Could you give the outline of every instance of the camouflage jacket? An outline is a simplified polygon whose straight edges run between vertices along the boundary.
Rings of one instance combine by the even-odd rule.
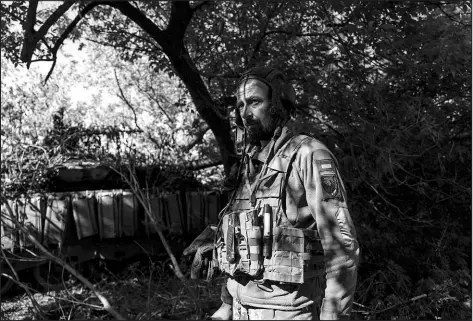
[[[284,211],[289,222],[295,228],[318,230],[324,253],[325,277],[311,280],[303,284],[292,284],[267,281],[263,283],[243,277],[233,277],[228,279],[227,286],[229,293],[241,304],[254,307],[284,310],[294,310],[309,307],[314,303],[319,309],[321,319],[336,319],[348,316],[350,313],[356,284],[359,249],[354,225],[347,207],[347,195],[338,170],[338,166],[331,152],[321,142],[309,136],[299,148],[286,174],[288,183],[283,194]],[[261,168],[261,164],[266,160],[272,144],[270,143],[262,149],[251,145],[245,152],[246,162],[251,162],[257,173]],[[274,143],[274,153],[289,139],[294,136],[286,126]],[[244,171],[243,177],[235,193],[245,193],[248,179],[252,183],[251,171]]]

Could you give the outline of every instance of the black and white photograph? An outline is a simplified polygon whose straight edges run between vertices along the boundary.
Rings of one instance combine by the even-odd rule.
[[[426,0],[409,1],[367,0],[246,0],[236,1],[14,0],[0,2],[1,61],[0,320],[472,320],[472,1]]]

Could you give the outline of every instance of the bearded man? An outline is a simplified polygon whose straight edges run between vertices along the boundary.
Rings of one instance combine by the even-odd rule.
[[[222,307],[210,318],[215,319],[283,320],[349,319],[356,284],[359,250],[355,229],[347,207],[347,195],[339,173],[336,159],[326,146],[309,135],[295,133],[289,129],[289,122],[295,107],[295,92],[282,73],[274,68],[259,67],[247,71],[238,82],[237,95],[236,124],[245,131],[246,142],[240,167],[238,184],[226,207],[221,212],[213,252],[213,264],[229,276],[222,290]]]

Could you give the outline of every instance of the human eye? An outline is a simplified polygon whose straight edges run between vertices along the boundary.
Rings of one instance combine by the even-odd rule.
[[[256,105],[260,103],[261,101],[259,99],[255,98],[253,99],[251,99],[249,103],[251,104],[249,105]]]

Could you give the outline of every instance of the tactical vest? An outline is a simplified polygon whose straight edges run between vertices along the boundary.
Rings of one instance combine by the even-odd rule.
[[[312,137],[299,135],[289,139],[276,153],[269,163],[261,169],[260,179],[255,181],[255,189],[256,203],[254,207],[250,203],[250,196],[243,181],[239,186],[229,203],[220,220],[217,234],[214,254],[221,270],[233,276],[240,273],[268,280],[290,283],[300,283],[324,274],[324,258],[322,245],[317,231],[312,229],[293,228],[287,217],[283,208],[288,169],[302,143]],[[271,248],[270,256],[264,257],[262,251],[264,240],[262,236],[263,228],[262,212],[266,203],[271,206],[271,238],[266,242]]]

